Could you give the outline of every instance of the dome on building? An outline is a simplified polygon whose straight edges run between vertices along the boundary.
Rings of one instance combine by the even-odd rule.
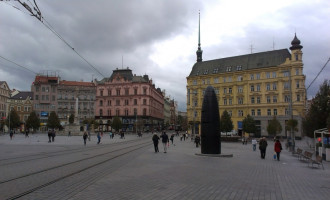
[[[295,36],[291,43],[292,47],[291,45],[290,50],[294,50],[299,49],[299,50],[303,48],[303,46],[299,44],[301,43],[299,39],[297,37],[295,33]]]

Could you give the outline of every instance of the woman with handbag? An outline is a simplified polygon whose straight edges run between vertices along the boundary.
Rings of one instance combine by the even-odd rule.
[[[277,139],[274,145],[274,150],[276,153],[277,161],[281,160],[280,159],[280,155],[282,148],[282,146],[279,140]]]

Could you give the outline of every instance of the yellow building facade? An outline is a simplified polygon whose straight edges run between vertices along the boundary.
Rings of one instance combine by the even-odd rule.
[[[242,121],[248,114],[253,117],[256,121],[258,131],[255,135],[268,136],[267,129],[268,122],[275,116],[280,122],[282,126],[282,131],[281,136],[288,136],[285,127],[286,121],[292,118],[298,120],[298,130],[295,134],[296,137],[301,137],[301,133],[302,116],[304,116],[306,100],[305,77],[303,73],[303,54],[299,39],[295,35],[290,48],[257,53],[205,61],[202,61],[202,51],[200,47],[200,40],[197,52],[197,61],[193,66],[190,74],[187,78],[187,112],[188,122],[192,133],[200,134],[200,122],[204,92],[208,85],[214,87],[218,102],[220,115],[226,110],[231,116],[234,127],[234,132],[242,134]]]

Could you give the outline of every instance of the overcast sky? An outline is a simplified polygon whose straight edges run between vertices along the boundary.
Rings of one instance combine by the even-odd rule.
[[[112,74],[112,69],[129,67],[137,75],[148,74],[155,84],[178,102],[180,112],[186,110],[186,78],[189,74],[193,65],[196,61],[196,53],[198,41],[198,12],[201,11],[201,44],[203,52],[203,61],[240,55],[249,54],[252,46],[254,53],[278,49],[289,48],[296,32],[303,48],[304,73],[306,77],[307,88],[330,57],[330,0],[277,0],[273,1],[263,0],[143,0],[41,0],[36,0],[38,6],[44,19],[83,57],[97,69],[97,71],[90,66],[53,33],[34,17],[30,16],[25,8],[16,1],[0,2],[0,56],[15,62],[29,69],[19,67],[5,60],[0,57],[0,80],[8,83],[9,87],[24,91],[29,91],[35,76],[31,71],[38,73],[50,71],[57,71],[63,80],[84,81],[91,81],[93,77],[99,80]],[[315,82],[307,92],[309,98],[314,97],[324,79],[330,79],[330,62]],[[33,0],[21,0],[32,7]]]

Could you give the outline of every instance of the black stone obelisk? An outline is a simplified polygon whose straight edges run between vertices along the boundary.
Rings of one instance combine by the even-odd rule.
[[[208,86],[205,91],[202,107],[201,122],[201,153],[204,154],[221,154],[221,145],[220,126],[220,122],[219,109],[217,100],[215,92],[213,87],[209,86]]]

